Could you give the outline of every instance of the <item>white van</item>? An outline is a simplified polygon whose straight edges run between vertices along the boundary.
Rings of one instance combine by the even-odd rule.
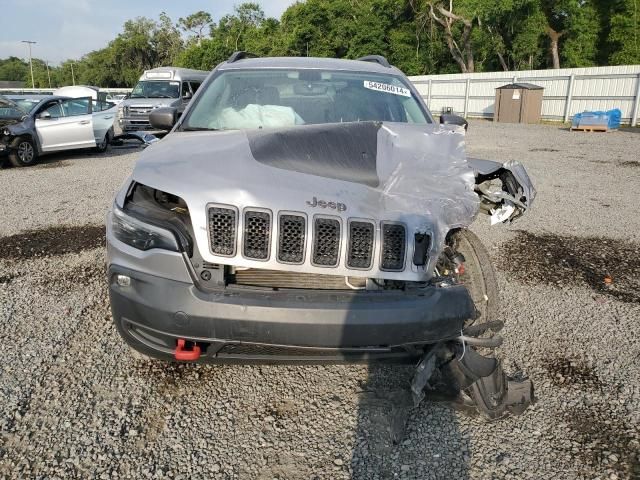
[[[204,71],[172,67],[161,67],[145,71],[127,98],[118,105],[118,121],[116,127],[116,131],[120,130],[124,133],[143,130],[154,130],[149,121],[149,113],[155,108],[172,106],[178,108],[178,115],[182,112],[209,73]]]

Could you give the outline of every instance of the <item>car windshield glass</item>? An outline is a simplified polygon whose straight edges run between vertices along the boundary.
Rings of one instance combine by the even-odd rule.
[[[24,99],[14,99],[13,102],[18,105],[19,108],[25,112],[30,113],[33,108],[37,106],[41,101],[40,99],[26,98],[22,98]]]
[[[130,96],[132,98],[179,98],[179,91],[180,83],[175,81],[139,81],[133,89]]]
[[[425,124],[431,122],[403,78],[386,74],[360,72],[326,71],[315,69],[283,70],[266,70],[230,70],[221,72],[206,88],[182,125],[183,130],[272,128],[308,124],[371,121],[380,121]]]
[[[20,100],[12,100],[0,99],[0,118],[4,118],[17,119],[21,118],[31,109],[27,106],[25,109],[24,106],[20,104]]]

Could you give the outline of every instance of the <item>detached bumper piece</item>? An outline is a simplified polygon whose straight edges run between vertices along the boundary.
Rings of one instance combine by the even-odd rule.
[[[528,379],[517,379],[508,377],[503,370],[500,361],[495,358],[482,356],[474,348],[455,342],[449,342],[435,347],[423,357],[417,368],[411,388],[415,406],[425,399],[445,402],[460,410],[479,413],[489,420],[496,420],[511,415],[521,415],[529,405],[535,401],[532,382]]]

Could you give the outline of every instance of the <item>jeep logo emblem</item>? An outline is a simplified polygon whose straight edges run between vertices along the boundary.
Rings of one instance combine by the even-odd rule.
[[[311,207],[329,208],[330,209],[337,210],[338,212],[342,212],[347,210],[347,206],[343,203],[335,202],[331,201],[319,200],[314,196],[312,200],[305,203]]]

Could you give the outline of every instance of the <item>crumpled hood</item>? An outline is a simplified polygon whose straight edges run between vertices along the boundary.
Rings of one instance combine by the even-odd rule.
[[[378,225],[382,221],[403,222],[410,240],[416,232],[428,232],[433,238],[428,265],[424,267],[411,266],[413,279],[423,279],[431,271],[443,246],[445,234],[452,228],[470,225],[478,211],[479,201],[474,191],[474,173],[467,163],[464,151],[464,134],[460,128],[432,125],[362,122],[358,123],[299,126],[281,129],[210,132],[175,132],[147,148],[141,155],[132,176],[135,181],[182,197],[188,204],[199,250],[205,260],[219,263],[266,268],[264,262],[250,261],[241,257],[231,259],[212,255],[208,250],[207,204],[233,205],[241,212],[248,207],[265,208],[276,214],[283,211],[305,213],[309,219],[318,214],[340,217],[345,225],[349,219],[370,219]],[[407,279],[407,272],[355,272],[335,267],[329,273],[325,267],[323,273],[342,274]],[[289,271],[303,266],[285,265]],[[411,258],[412,253],[409,247],[406,255]]]
[[[22,119],[14,118],[0,118],[0,127],[6,127],[12,125],[18,124],[23,122],[23,120]]]

